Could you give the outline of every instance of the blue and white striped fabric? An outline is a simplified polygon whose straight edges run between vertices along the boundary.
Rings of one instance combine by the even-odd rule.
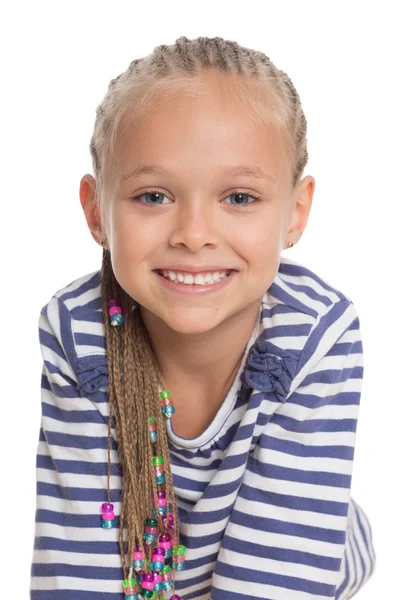
[[[370,524],[364,512],[350,495],[357,424],[363,373],[363,352],[358,315],[351,300],[307,268],[283,256],[273,283],[263,296],[258,317],[235,380],[214,420],[197,439],[184,439],[175,433],[171,422],[167,420],[173,479],[181,523],[181,541],[186,547],[186,570],[175,573],[175,591],[186,600],[307,600],[345,600],[351,598],[373,574],[376,562]],[[99,505],[107,499],[107,455],[108,383],[99,271],[81,277],[57,292],[40,312],[39,333],[43,364],[41,392],[42,416],[37,456],[37,505],[30,591],[31,600],[124,600],[117,529],[102,529]],[[111,456],[111,499],[117,516],[120,512],[121,469],[114,429]],[[168,599],[172,592],[161,594]]]

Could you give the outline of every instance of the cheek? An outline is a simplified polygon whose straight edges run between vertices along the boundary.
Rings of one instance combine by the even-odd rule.
[[[114,243],[114,250],[132,256],[140,257],[146,254],[147,249],[151,247],[151,240],[154,240],[154,230],[151,231],[147,221],[142,220],[136,215],[121,211],[115,211],[113,215],[112,224],[112,228]]]
[[[257,264],[263,266],[273,260],[280,250],[280,230],[268,219],[260,219],[258,223],[253,223],[251,227],[242,228],[230,237],[230,242],[235,249],[237,253],[241,255],[248,263]]]

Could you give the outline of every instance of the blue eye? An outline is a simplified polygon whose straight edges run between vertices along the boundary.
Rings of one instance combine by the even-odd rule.
[[[149,197],[149,196],[162,197],[162,196],[166,197],[165,194],[157,190],[150,190],[139,195],[133,196],[131,199],[136,201],[137,203],[141,203],[147,206],[152,207],[157,206],[162,204],[158,202],[152,202],[148,203],[144,201],[145,202],[140,202],[142,198]],[[252,195],[246,192],[239,191],[235,191],[230,194],[226,198],[230,198],[233,196],[238,196],[246,198],[253,198],[254,201],[259,201],[261,197]],[[249,204],[253,204],[253,202],[244,202],[243,199],[241,203],[232,205],[240,208],[244,206],[248,206]]]

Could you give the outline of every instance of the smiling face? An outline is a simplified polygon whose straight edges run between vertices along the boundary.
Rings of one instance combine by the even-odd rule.
[[[193,98],[184,93],[176,93],[154,107],[138,122],[120,130],[116,148],[119,165],[119,173],[107,198],[107,222],[104,227],[115,276],[122,288],[140,303],[143,318],[149,325],[162,322],[172,331],[184,334],[205,334],[245,310],[254,315],[264,292],[271,284],[278,270],[281,250],[289,239],[296,241],[301,235],[286,235],[290,224],[305,225],[307,211],[297,210],[294,202],[288,158],[282,146],[266,125],[257,124],[246,116],[242,106],[210,84],[208,97]],[[154,270],[178,263],[188,265],[216,265],[237,271],[229,285],[207,294],[185,294],[172,291],[161,282]],[[257,168],[265,173],[258,177],[247,174],[232,174],[240,166]],[[157,171],[132,174],[134,170],[150,166],[157,167]]]

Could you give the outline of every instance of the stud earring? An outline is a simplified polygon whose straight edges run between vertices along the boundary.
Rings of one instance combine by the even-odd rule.
[[[288,242],[288,246],[286,247],[291,248],[292,248],[294,244],[292,243],[294,242],[290,241]]]

